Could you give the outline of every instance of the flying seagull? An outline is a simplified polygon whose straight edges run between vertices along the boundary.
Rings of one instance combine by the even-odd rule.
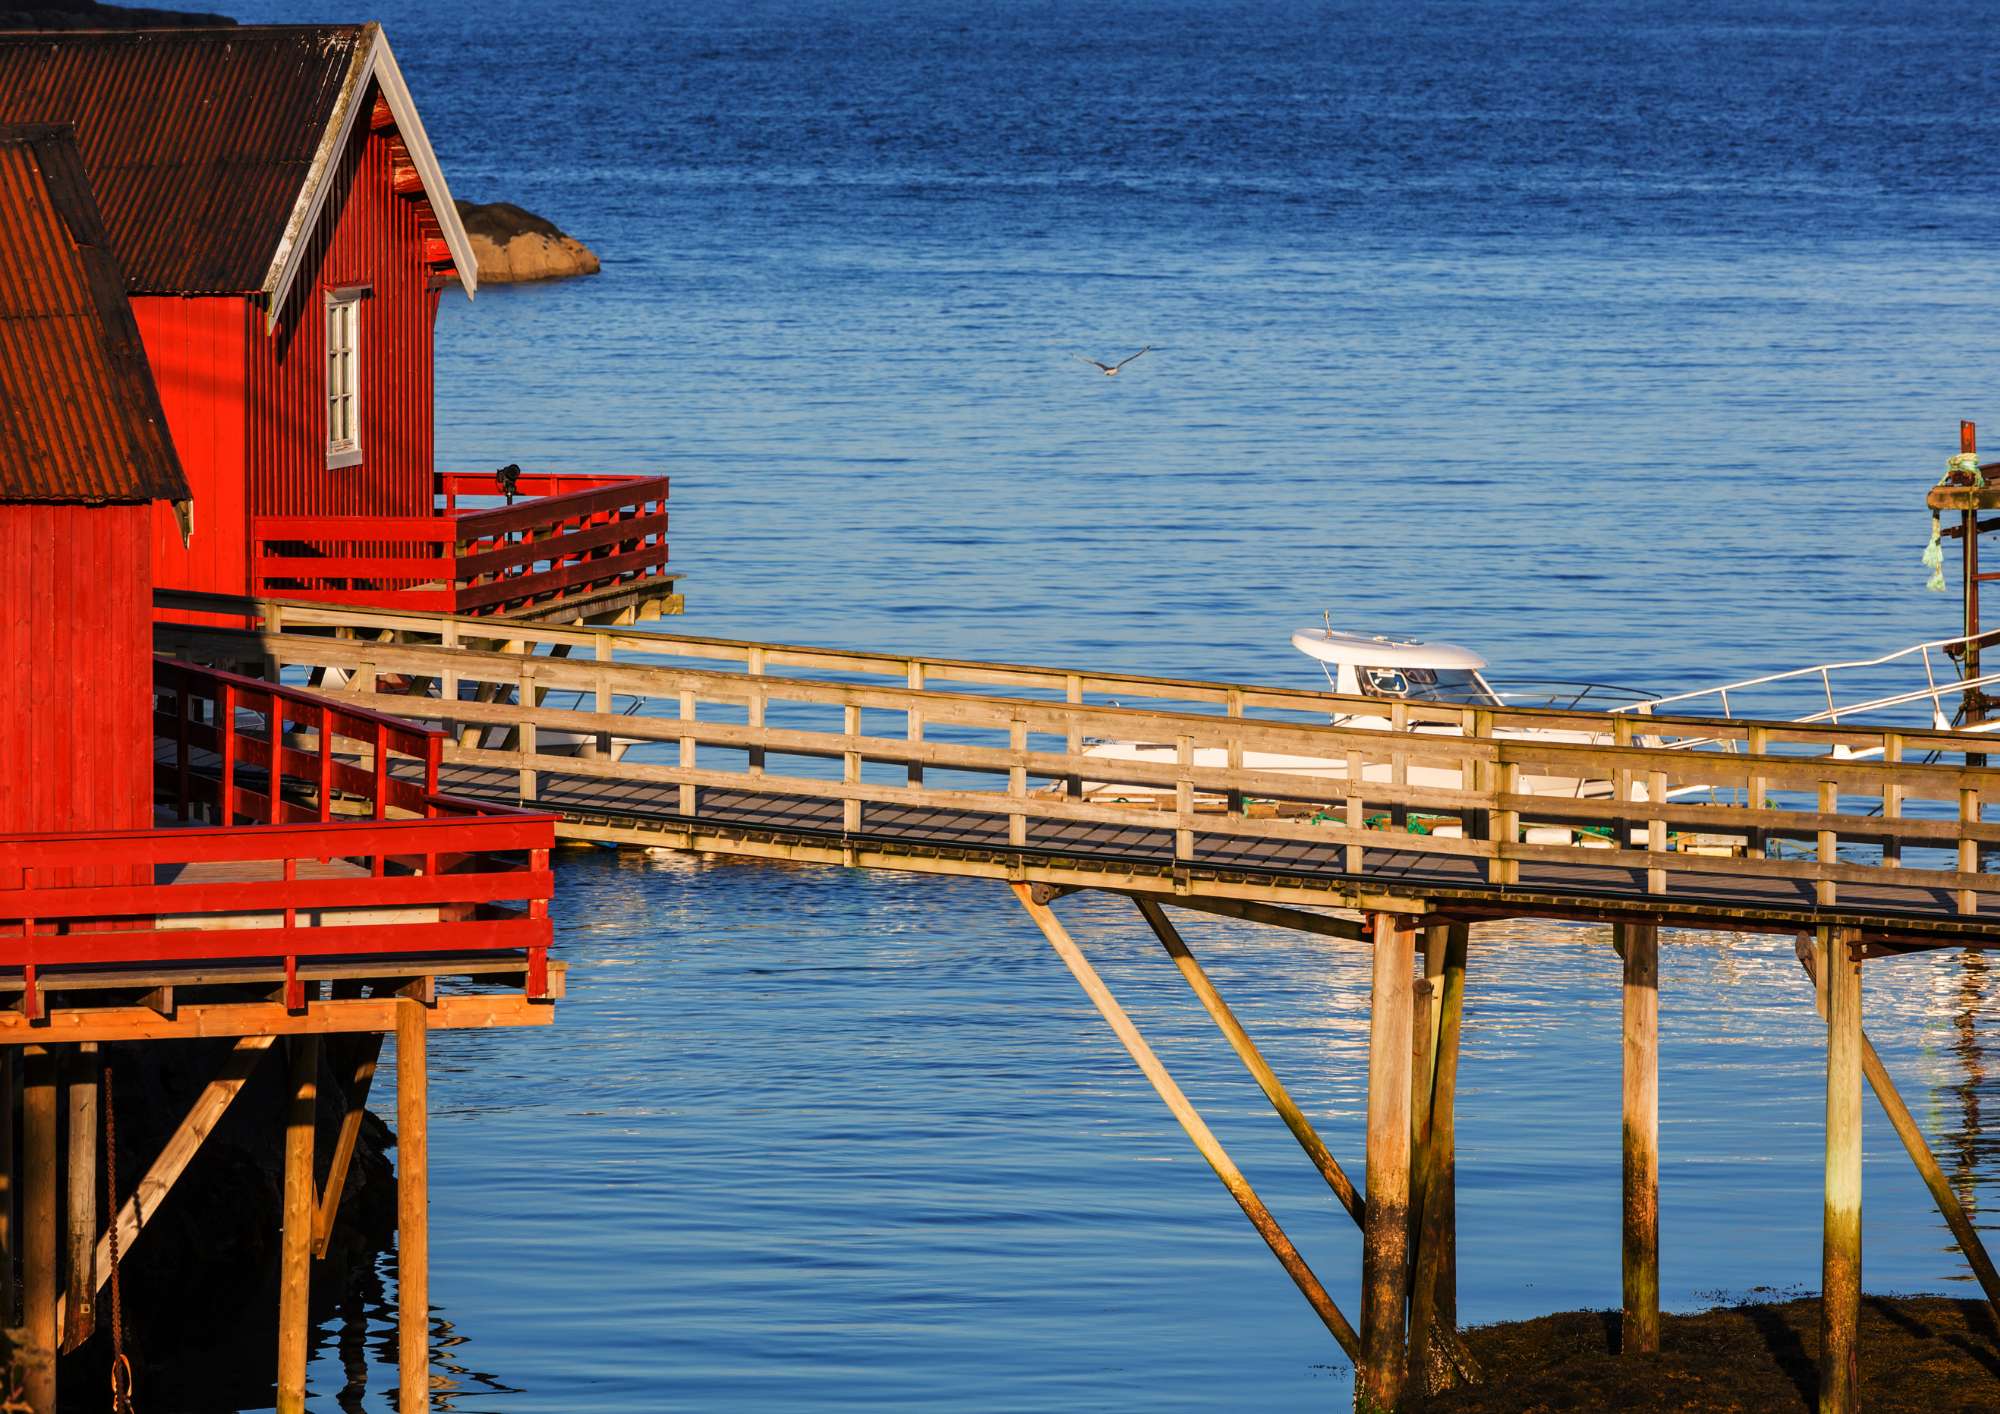
[[[1099,369],[1107,376],[1114,376],[1123,368],[1150,350],[1150,346],[1146,346],[1136,353],[1114,365],[1107,365],[1093,359],[1086,358],[1080,355],[1072,355],[1076,359]]]

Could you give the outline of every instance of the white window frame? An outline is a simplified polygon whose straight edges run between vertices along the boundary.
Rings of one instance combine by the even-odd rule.
[[[364,287],[328,290],[325,299],[324,391],[325,395],[326,465],[331,469],[355,466],[364,460],[361,433],[361,307],[368,290]]]

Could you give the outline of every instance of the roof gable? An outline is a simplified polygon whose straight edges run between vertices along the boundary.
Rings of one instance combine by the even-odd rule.
[[[341,151],[367,104],[372,80],[388,104],[469,295],[477,286],[471,249],[403,78],[379,26],[263,26],[119,32],[0,35],[0,122],[70,122],[131,292],[265,295],[267,322],[275,323],[298,272],[311,230],[325,207]]]
[[[0,127],[0,500],[131,501],[186,498],[188,493],[132,313],[72,136],[65,127]]]

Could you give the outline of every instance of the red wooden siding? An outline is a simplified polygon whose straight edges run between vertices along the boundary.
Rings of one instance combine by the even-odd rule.
[[[153,669],[148,504],[0,503],[0,693],[0,833],[147,828],[152,824],[153,740],[151,698]],[[101,882],[130,871],[108,867]],[[19,880],[0,880],[0,887],[18,887]]]
[[[275,332],[266,335],[257,310],[248,348],[248,469],[251,515],[430,515],[433,508],[433,324],[438,298],[426,260],[425,206],[393,192],[391,135],[359,123],[335,177],[325,214],[310,239],[307,262]],[[360,307],[361,464],[329,470],[325,452],[325,294],[355,285],[370,288]]]
[[[246,315],[245,300],[235,297],[138,296],[131,300],[175,446],[195,501],[194,536],[185,548],[171,505],[155,505],[151,517],[155,579],[159,587],[221,593],[242,593],[248,577],[249,510],[246,499],[245,384],[248,339],[263,336]]]

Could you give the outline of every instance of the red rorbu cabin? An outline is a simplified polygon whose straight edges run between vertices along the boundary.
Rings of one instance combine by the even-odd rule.
[[[69,123],[118,263],[195,507],[150,511],[150,550],[160,588],[453,612],[572,620],[644,617],[678,608],[667,564],[666,478],[439,472],[435,469],[433,339],[440,297],[454,281],[473,295],[478,277],[465,232],[400,70],[379,25],[0,34],[0,123]]]
[[[517,960],[528,997],[546,997],[551,818],[469,804],[437,794],[442,734],[301,691],[153,657],[152,546],[146,526],[159,505],[187,501],[189,492],[77,149],[66,127],[0,125],[0,663],[0,954],[0,992],[21,995],[18,1011],[0,1001],[0,1045],[45,1015],[36,970],[235,959],[282,964],[287,1009],[305,1006],[301,960],[463,953]]]

